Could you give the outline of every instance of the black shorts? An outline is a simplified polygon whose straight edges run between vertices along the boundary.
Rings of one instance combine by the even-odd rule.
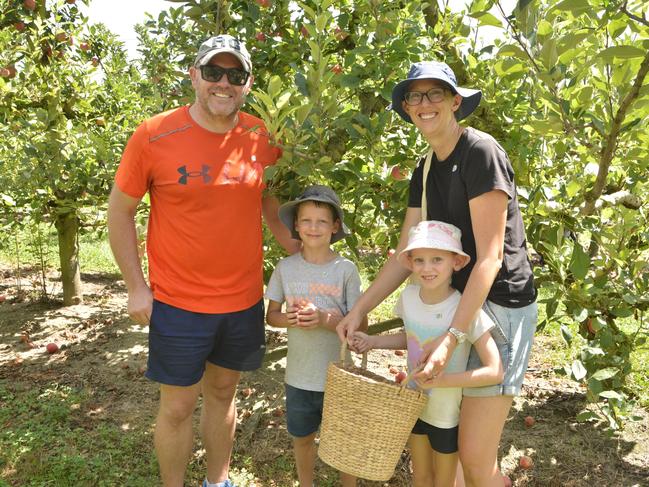
[[[183,386],[193,385],[199,382],[203,375],[206,362],[229,369],[239,371],[255,370],[261,366],[265,352],[264,304],[262,300],[248,309],[229,313],[209,314],[188,311],[154,300],[149,330],[149,350],[147,378],[163,384]]]
[[[447,429],[437,427],[418,419],[412,430],[412,434],[427,435],[432,449],[439,453],[448,454],[456,453],[458,450],[458,442],[459,426]]]

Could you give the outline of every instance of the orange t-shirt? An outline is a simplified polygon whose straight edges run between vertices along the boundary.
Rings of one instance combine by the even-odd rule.
[[[114,179],[120,191],[139,199],[149,190],[151,204],[147,240],[150,283],[155,299],[189,311],[208,313],[227,313],[249,308],[262,298],[262,228],[261,205],[264,168],[275,163],[281,154],[279,149],[270,145],[268,135],[262,120],[240,111],[238,126],[224,134],[211,133],[194,122],[186,106],[157,115],[141,124],[129,140]]]

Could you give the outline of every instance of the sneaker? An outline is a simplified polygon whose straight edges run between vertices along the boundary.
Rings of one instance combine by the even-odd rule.
[[[234,483],[233,483],[228,479],[222,482],[217,484],[220,487],[236,487]],[[203,487],[208,487],[208,484],[207,479],[204,479],[202,486]]]

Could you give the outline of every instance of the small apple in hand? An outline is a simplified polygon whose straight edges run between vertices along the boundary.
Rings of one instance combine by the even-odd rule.
[[[395,382],[399,384],[400,384],[406,379],[407,375],[404,371],[400,371],[396,374],[395,378]]]

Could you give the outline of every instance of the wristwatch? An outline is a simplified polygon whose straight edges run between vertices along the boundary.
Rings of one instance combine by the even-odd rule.
[[[458,329],[452,327],[447,330],[450,334],[454,336],[457,342],[457,344],[461,344],[462,343],[466,340],[467,336],[467,334]]]

